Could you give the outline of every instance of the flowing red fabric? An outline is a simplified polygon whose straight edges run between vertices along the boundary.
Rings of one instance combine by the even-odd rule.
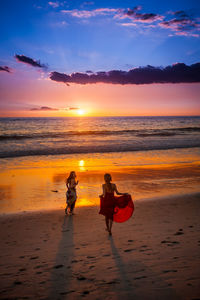
[[[134,209],[134,205],[132,199],[130,195],[123,195],[118,197],[114,196],[114,193],[106,193],[105,197],[100,197],[100,209],[99,214],[101,214],[116,222],[121,223],[126,221],[132,216]]]

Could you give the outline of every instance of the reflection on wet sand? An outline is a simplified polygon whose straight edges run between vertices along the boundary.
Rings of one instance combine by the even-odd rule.
[[[13,197],[13,186],[11,184],[3,185],[1,183],[0,188],[0,206],[2,210],[6,209],[6,208],[8,205],[12,207],[13,205],[14,200]]]
[[[5,200],[3,199],[11,200],[12,198],[13,193],[12,192],[13,188],[12,190],[12,185],[0,185],[0,200]]]
[[[170,151],[152,151],[136,153],[113,153],[88,155],[90,154],[72,156],[44,157],[18,159],[12,159],[5,161],[0,173],[1,186],[0,187],[0,198],[1,196],[0,209],[1,212],[12,212],[26,210],[33,210],[63,208],[65,207],[65,192],[66,190],[65,181],[70,171],[75,170],[79,180],[79,184],[77,189],[78,195],[77,206],[99,205],[99,200],[98,196],[101,192],[101,186],[103,182],[103,174],[109,171],[112,175],[113,180],[122,192],[125,191],[133,195],[134,199],[158,197],[176,193],[185,193],[198,192],[200,179],[199,160],[199,156],[198,152],[190,153],[185,150],[179,152],[179,157],[174,149]]]

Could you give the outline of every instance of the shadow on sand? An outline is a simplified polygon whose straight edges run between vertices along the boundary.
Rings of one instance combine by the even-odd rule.
[[[162,277],[160,273],[156,274],[152,269],[146,266],[143,262],[129,259],[130,266],[129,266],[123,262],[123,260],[118,251],[114,241],[112,237],[110,237],[110,244],[112,252],[116,267],[117,267],[120,280],[120,285],[118,285],[118,291],[116,289],[116,294],[119,292],[120,297],[116,296],[119,299],[123,298],[123,300],[136,299],[134,300],[144,299],[153,300],[158,299],[167,300],[171,299],[172,300],[180,300],[180,298],[177,294],[173,287],[169,286],[167,282]],[[139,275],[136,269],[141,269],[143,272]]]
[[[123,289],[124,291],[123,300],[128,299],[134,299],[134,290],[129,277],[128,276],[127,272],[127,268],[124,263],[122,258],[119,253],[119,252],[116,247],[115,244],[113,237],[109,237],[111,249],[115,264],[117,268],[120,281],[120,289]],[[119,297],[116,298],[122,299],[121,294],[122,293],[119,293]]]
[[[54,267],[53,267],[50,279],[51,282],[51,286],[49,290],[48,299],[63,299],[74,292],[70,287],[70,284],[72,277],[71,262],[74,256],[74,252],[73,229],[73,217],[65,215],[61,230],[62,230],[62,236],[60,241],[55,259]]]

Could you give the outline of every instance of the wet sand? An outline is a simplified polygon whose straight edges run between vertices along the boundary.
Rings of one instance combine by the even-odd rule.
[[[189,193],[200,192],[200,156],[199,149],[196,148],[192,149],[183,149],[137,152],[93,154],[84,154],[60,156],[34,157],[26,157],[0,160],[0,213],[7,213],[36,210],[65,208],[65,196],[66,190],[65,181],[70,171],[75,170],[79,180],[79,184],[77,188],[78,197],[77,206],[94,206],[99,204],[98,195],[102,193],[101,188],[103,181],[103,176],[105,172],[111,173],[113,180],[117,185],[119,191],[129,193],[137,200],[147,198],[167,196],[177,194],[177,195]]]
[[[159,199],[149,199],[145,201],[135,201],[135,211],[133,217],[125,223],[113,225],[113,236],[109,237],[105,229],[103,216],[99,215],[97,206],[76,208],[76,215],[70,217],[64,215],[64,211],[59,209],[50,211],[30,212],[0,216],[0,237],[1,241],[0,262],[1,285],[0,292],[0,299],[110,299],[200,299],[200,224],[199,220],[200,210],[200,194],[186,194],[178,197],[167,197]]]

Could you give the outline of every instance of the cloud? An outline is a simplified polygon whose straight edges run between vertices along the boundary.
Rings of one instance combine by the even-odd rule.
[[[80,10],[76,9],[70,10],[61,10],[62,13],[70,15],[74,17],[81,18],[87,18],[99,16],[103,16],[117,13],[119,11],[118,9],[110,8],[98,8],[100,9],[88,10]]]
[[[57,108],[53,108],[45,106],[43,106],[39,108],[32,108],[29,110],[34,111],[58,111],[58,109]]]
[[[82,6],[88,6],[96,4],[92,1],[86,1],[84,2],[83,2]]]
[[[69,10],[61,10],[62,13],[70,15],[74,17],[81,18],[88,18],[92,17],[109,15],[113,15],[115,19],[123,19],[127,18],[135,20],[134,21],[150,23],[153,22],[160,20],[163,20],[164,17],[160,15],[153,13],[142,13],[138,12],[142,9],[141,5],[136,7],[132,9],[130,8],[126,9],[114,8],[101,8],[90,10],[81,10],[77,9]]]
[[[39,60],[37,61],[31,58],[24,55],[17,55],[16,53],[15,58],[16,58],[18,62],[22,62],[26,64],[31,65],[31,66],[45,69],[47,68],[47,66],[43,64],[41,64]]]
[[[172,33],[171,35],[199,37],[200,26],[199,22],[199,18],[192,17],[186,12],[182,10],[177,11],[173,12],[168,12],[162,15],[156,13],[148,12],[150,13],[141,12],[142,8],[141,6],[135,6],[137,7],[124,9],[120,8],[102,8],[87,10],[82,9],[62,10],[60,11],[63,13],[79,19],[87,19],[92,17],[103,16],[107,16],[119,21],[118,24],[124,27],[130,27],[134,28],[137,24],[146,25],[144,29],[151,28],[162,28],[169,29]],[[173,17],[169,18],[169,15],[173,15]],[[120,20],[125,20],[125,22],[120,22]]]
[[[76,107],[71,107],[67,108],[67,110],[78,110],[80,108]]]
[[[149,23],[161,20],[163,20],[164,17],[160,15],[153,13],[143,13],[137,12],[143,8],[140,6],[136,6],[136,7],[132,9],[128,8],[127,10],[121,11],[122,15],[121,14],[121,18],[129,18],[135,20],[133,21]]]
[[[60,6],[59,2],[50,2],[52,1],[48,2],[48,4],[54,8],[56,8]]]
[[[128,71],[115,70],[104,72],[105,71],[90,74],[86,73],[79,73],[77,72],[70,75],[62,73],[56,72],[50,72],[50,79],[57,82],[61,82],[66,84],[70,83],[83,84],[93,84],[97,83],[118,84],[124,85],[129,84],[141,84],[164,83],[185,83],[200,82],[200,63],[198,63],[188,66],[183,63],[177,63],[173,65],[163,68],[150,66],[135,68]]]
[[[10,68],[7,66],[0,66],[0,71],[4,71],[10,73],[11,73],[11,68]]]
[[[169,20],[165,20],[159,24],[161,27],[169,29],[175,32],[176,35],[192,36],[197,37],[200,35],[196,32],[200,30],[200,26],[199,19],[191,16],[182,10],[180,11],[171,12],[169,13],[175,17]]]
[[[162,15],[160,14],[149,12],[150,13],[141,12],[142,8],[141,6],[135,6],[137,7],[124,9],[120,8],[102,8],[87,10],[82,9],[62,10],[60,11],[63,13],[79,19],[87,19],[92,17],[103,16],[109,16],[116,20],[118,20],[118,24],[124,27],[133,27],[138,25],[136,24],[146,25],[145,30],[147,27],[152,28],[162,28],[169,29],[173,34],[181,36],[186,36],[199,37],[200,26],[199,22],[199,18],[192,17],[186,12],[182,10],[177,11],[173,12],[168,12]],[[169,15],[173,15],[173,17],[169,18]],[[121,24],[120,20],[126,20],[122,22]]]

